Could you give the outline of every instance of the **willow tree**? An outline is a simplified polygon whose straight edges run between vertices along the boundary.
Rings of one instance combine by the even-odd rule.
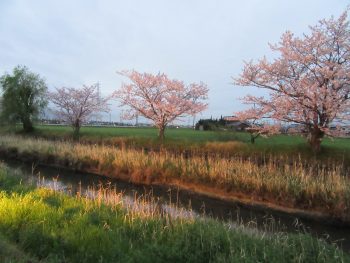
[[[2,89],[1,110],[1,118],[9,122],[15,122],[20,121],[22,124],[25,132],[29,132],[33,130],[33,120],[40,114],[47,104],[46,91],[47,93],[47,86],[44,79],[39,76],[39,75],[32,72],[25,66],[18,66],[13,69],[12,74],[5,73],[0,79],[0,84]]]
[[[269,97],[246,96],[243,100],[247,104],[255,105],[249,110],[236,114],[243,116],[247,119],[259,119],[268,118],[283,122],[290,122],[303,125],[308,133],[308,141],[315,152],[319,152],[322,139],[325,135],[334,135],[334,131],[330,129],[330,123],[349,120],[350,104],[349,100],[350,84],[350,29],[346,11],[337,19],[332,17],[328,20],[322,20],[315,26],[310,27],[310,32],[300,37],[296,37],[289,31],[283,34],[279,43],[275,45],[270,45],[272,50],[278,54],[271,63],[265,57],[256,63],[252,62],[246,63],[242,73],[239,78],[235,79],[235,84],[243,86],[254,86],[269,91]]]
[[[165,74],[160,74],[155,75],[147,73],[142,73],[132,70],[119,73],[126,77],[131,81],[127,84],[123,84],[121,88],[114,93],[114,96],[120,100],[122,106],[129,106],[125,116],[128,118],[132,118],[138,114],[152,121],[159,130],[159,139],[163,141],[164,137],[165,129],[169,123],[187,115],[194,115],[206,109],[207,105],[204,101],[207,99],[208,87],[203,83],[192,83],[186,86],[183,81],[168,78]]]

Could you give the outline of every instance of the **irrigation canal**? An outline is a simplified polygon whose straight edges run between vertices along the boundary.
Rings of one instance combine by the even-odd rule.
[[[211,217],[227,222],[233,225],[241,225],[269,232],[307,232],[314,236],[325,239],[329,242],[335,242],[344,250],[350,252],[350,226],[339,226],[312,220],[298,218],[287,213],[266,209],[256,208],[252,206],[239,204],[209,197],[180,189],[156,186],[137,185],[125,182],[92,174],[82,173],[77,173],[68,170],[42,166],[35,167],[15,161],[5,162],[11,169],[19,169],[29,180],[34,182],[38,185],[75,195],[78,193],[83,196],[93,196],[93,191],[100,189],[113,189],[114,192],[121,194],[124,203],[132,204],[135,200],[140,199],[148,200],[164,212],[169,213],[173,216],[204,217],[204,216]]]

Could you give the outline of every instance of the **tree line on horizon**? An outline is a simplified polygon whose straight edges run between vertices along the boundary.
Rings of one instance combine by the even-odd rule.
[[[254,86],[269,91],[269,97],[260,97],[249,95],[243,98],[244,103],[253,106],[247,110],[235,113],[239,120],[249,121],[251,134],[264,135],[279,133],[281,123],[295,123],[303,126],[308,134],[309,144],[315,152],[319,152],[323,136],[334,136],[340,133],[340,129],[330,129],[330,124],[335,121],[339,123],[350,120],[350,28],[346,10],[340,17],[320,20],[315,26],[310,26],[310,32],[298,38],[288,31],[283,34],[279,43],[270,46],[273,52],[278,54],[274,60],[268,61],[265,57],[255,62],[245,62],[241,75],[233,80],[235,85],[246,87]],[[49,91],[44,79],[24,66],[16,66],[11,74],[5,73],[0,79],[2,91],[1,106],[1,118],[9,122],[22,121],[24,131],[29,132],[33,130],[33,120],[51,101],[56,107],[55,115],[63,119],[72,126],[76,138],[79,134],[80,126],[95,114],[109,111],[109,100],[118,99],[121,106],[128,107],[124,117],[129,119],[138,115],[151,120],[158,129],[160,141],[164,139],[166,126],[185,115],[195,115],[207,108],[208,88],[204,82],[186,84],[180,80],[170,78],[164,73],[152,74],[138,72],[134,70],[118,72],[128,79],[128,83],[123,83],[120,88],[107,97],[99,96],[99,84],[85,85],[80,88],[57,87],[54,91]],[[274,125],[268,124],[265,120],[275,120]]]

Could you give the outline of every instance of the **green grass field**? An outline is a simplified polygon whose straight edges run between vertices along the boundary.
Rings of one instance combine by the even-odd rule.
[[[166,140],[171,141],[195,142],[218,141],[241,140],[247,140],[250,138],[244,133],[240,133],[213,131],[197,131],[185,128],[170,128],[166,130]],[[138,127],[140,128],[130,127],[117,128],[111,127],[81,127],[81,137],[97,139],[101,139],[117,137],[128,137],[148,139],[157,140],[158,132],[156,128],[150,128]],[[65,126],[36,126],[37,133],[55,136],[70,136],[72,132],[72,128]]]
[[[166,140],[171,141],[179,141],[187,143],[200,142],[211,142],[216,141],[220,142],[231,141],[240,141],[250,144],[250,135],[245,132],[223,131],[199,131],[187,128],[168,128],[166,131]],[[123,137],[142,138],[146,139],[157,140],[158,132],[156,128],[141,128],[129,127],[122,128],[106,127],[81,127],[81,137],[86,138],[101,139],[119,137]],[[280,145],[293,146],[302,144],[306,144],[306,139],[301,136],[278,135],[266,138],[262,137],[256,140],[256,145],[261,146],[267,146]],[[71,128],[67,126],[36,126],[37,132],[39,134],[55,136],[71,136],[72,132]],[[325,138],[322,144],[323,146],[341,149],[350,149],[350,138],[339,138],[333,139]]]
[[[338,163],[343,163],[348,167],[350,164],[350,138],[323,138],[321,153],[315,155],[309,146],[305,137],[294,135],[277,135],[266,138],[262,137],[258,138],[255,144],[250,144],[250,134],[244,132],[224,131],[199,131],[183,128],[170,128],[166,130],[166,136],[165,141],[161,144],[157,137],[157,128],[113,127],[81,127],[80,142],[110,144],[129,147],[139,149],[143,148],[154,149],[165,148],[169,151],[181,152],[188,151],[197,154],[210,153],[225,156],[242,156],[246,158],[254,156],[283,155],[306,160],[316,158],[322,161],[332,160]],[[28,136],[40,137],[50,139],[61,139],[72,140],[72,129],[67,126],[59,126],[35,125],[35,131]],[[22,134],[22,130],[19,126],[11,129],[4,127],[0,129],[0,133],[14,133]]]
[[[223,131],[199,131],[187,128],[168,128],[166,131],[166,141],[178,141],[191,144],[194,143],[216,142],[239,141],[250,144],[250,135],[245,132]],[[147,139],[156,141],[157,139],[158,132],[156,128],[132,127],[81,127],[81,138],[100,139],[106,139],[119,137],[123,137],[137,139]],[[280,135],[276,135],[268,138],[260,137],[255,143],[257,147],[261,146],[265,147],[274,146],[292,146],[303,145],[307,143],[306,139],[302,136]],[[40,135],[59,137],[70,137],[72,134],[72,129],[67,126],[57,126],[37,125],[36,128],[35,134]],[[333,139],[325,138],[321,146],[337,149],[346,149],[350,150],[350,138],[339,138]],[[21,129],[17,127],[16,131],[21,131]]]
[[[181,128],[170,128],[166,130],[166,137],[164,145],[170,149],[187,149],[199,147],[200,148],[209,143],[221,143],[236,141],[244,143],[246,147],[240,150],[248,155],[254,152],[290,154],[306,156],[314,156],[305,137],[288,135],[277,135],[265,138],[261,137],[257,139],[253,146],[250,142],[250,134],[245,132],[223,131],[199,131],[191,129]],[[124,128],[102,127],[83,127],[81,130],[81,139],[89,141],[105,141],[124,138],[126,139],[126,144],[130,144],[141,147],[149,147],[156,146],[160,143],[157,139],[157,128]],[[350,154],[350,138],[324,138],[322,145],[322,150],[320,157],[328,157],[340,159],[344,158],[347,159]],[[65,126],[36,126],[36,134],[40,136],[49,137],[62,137],[69,138],[72,133],[72,128]],[[227,150],[227,146],[222,149],[214,147],[208,151],[223,151]]]

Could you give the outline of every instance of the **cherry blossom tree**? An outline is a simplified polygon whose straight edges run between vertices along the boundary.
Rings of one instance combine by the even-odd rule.
[[[278,125],[272,125],[268,123],[259,123],[255,120],[251,122],[251,126],[247,128],[246,129],[247,132],[250,133],[250,140],[252,144],[254,144],[256,139],[261,136],[263,137],[267,137],[272,135],[279,134],[280,132],[280,126]]]
[[[109,108],[108,103],[109,97],[105,98],[101,97],[99,93],[99,84],[94,84],[89,86],[83,85],[82,89],[72,88],[68,88],[64,87],[60,88],[56,88],[56,91],[47,93],[50,100],[57,108],[55,112],[58,117],[64,120],[72,126],[73,130],[74,137],[77,138],[82,124],[91,118],[92,116],[101,112],[108,112]]]
[[[155,125],[159,130],[159,136],[160,140],[164,140],[164,134],[166,126],[170,123],[186,115],[193,115],[206,109],[207,104],[203,101],[207,99],[208,87],[203,83],[193,83],[186,85],[181,81],[174,79],[170,79],[164,74],[160,74],[155,75],[147,73],[140,73],[133,70],[120,72],[120,74],[126,77],[130,80],[130,84],[123,84],[121,88],[114,93],[114,96],[120,100],[122,106],[129,106],[125,116],[130,119],[136,116],[137,114],[153,121]]]
[[[320,151],[320,146],[322,139],[325,135],[334,135],[329,127],[331,122],[339,122],[349,120],[350,106],[349,98],[350,84],[350,29],[346,11],[337,19],[332,17],[328,20],[322,20],[315,26],[310,27],[310,33],[299,37],[294,36],[290,31],[283,34],[279,43],[275,45],[270,45],[272,50],[280,55],[270,63],[265,57],[256,63],[246,62],[242,73],[239,78],[235,79],[235,84],[242,86],[254,86],[269,91],[269,98],[248,95],[243,99],[244,103],[257,106],[239,114],[248,118],[259,119],[268,118],[283,122],[290,122],[303,125],[308,133],[308,139],[312,149],[316,152]]]
[[[230,118],[230,120],[248,122],[246,123],[250,126],[245,129],[250,135],[250,141],[253,145],[254,144],[256,139],[260,137],[267,137],[273,135],[279,134],[281,130],[281,126],[280,123],[276,123],[272,124],[267,122],[263,122],[259,119],[255,117],[254,116],[248,109],[246,112],[239,112],[237,116]]]

